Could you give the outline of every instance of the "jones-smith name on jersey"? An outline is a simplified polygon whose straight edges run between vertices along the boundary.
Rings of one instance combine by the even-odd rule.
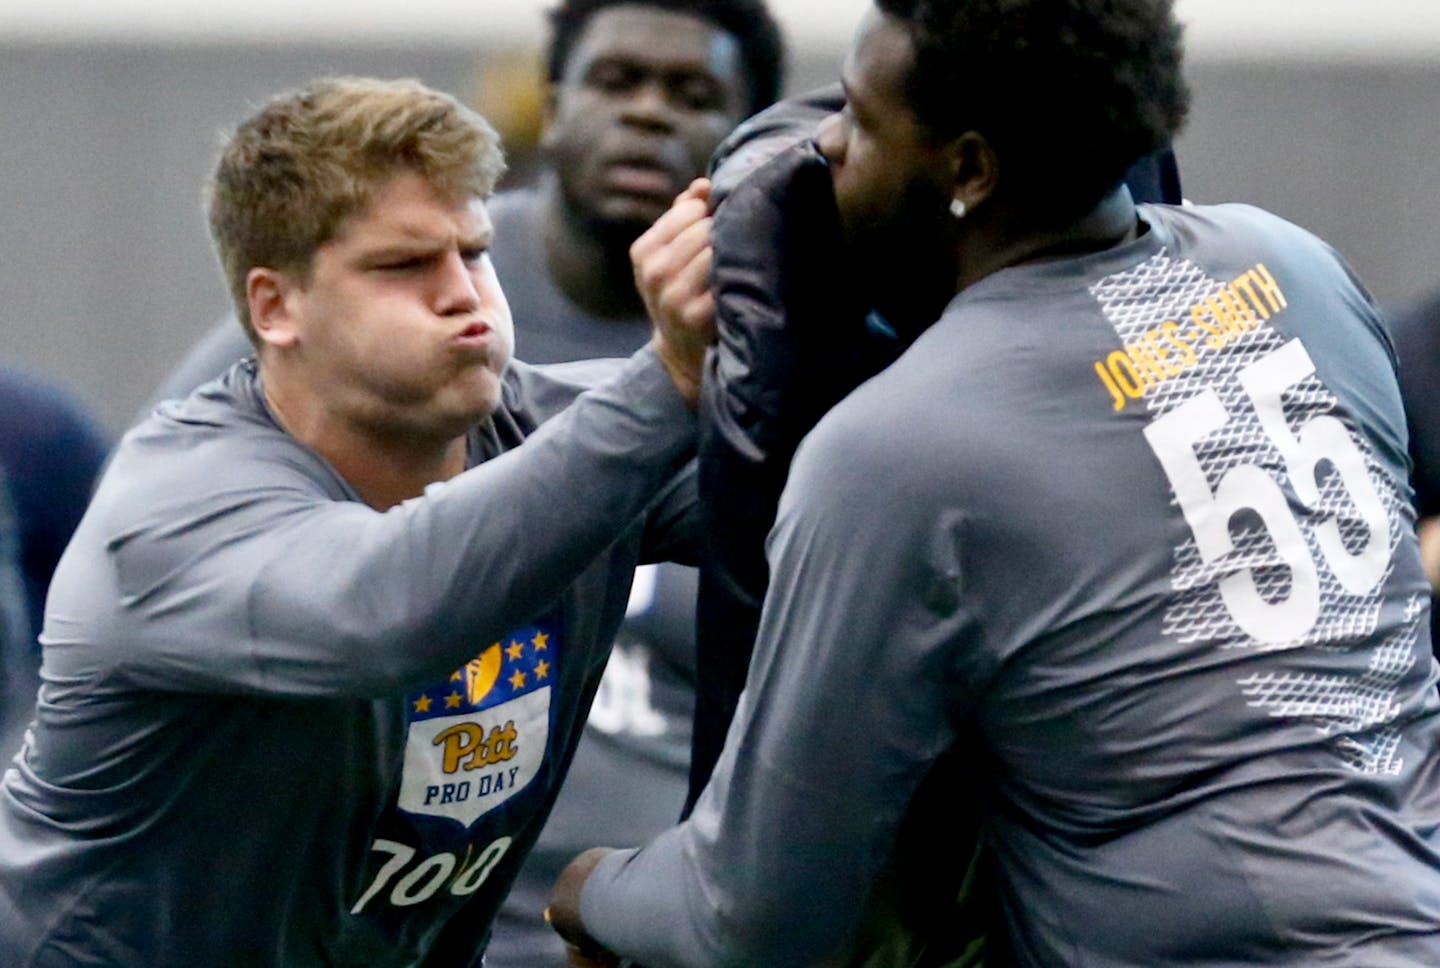
[[[1284,309],[1289,304],[1281,288],[1264,264],[1259,263],[1226,284],[1220,285],[1213,294],[1189,306],[1181,320],[1169,320],[1149,329],[1140,338],[1094,363],[1095,373],[1112,399],[1113,410],[1122,410],[1130,400],[1137,400],[1158,385],[1181,374],[1198,363],[1206,350],[1219,350]]]

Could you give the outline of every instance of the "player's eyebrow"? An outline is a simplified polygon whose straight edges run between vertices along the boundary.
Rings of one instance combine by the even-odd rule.
[[[488,248],[493,244],[495,232],[493,223],[487,222],[473,230],[456,236],[438,235],[426,229],[415,227],[400,226],[388,237],[378,241],[371,251],[381,253],[390,252],[414,254],[441,251],[449,247],[452,242],[459,248]]]

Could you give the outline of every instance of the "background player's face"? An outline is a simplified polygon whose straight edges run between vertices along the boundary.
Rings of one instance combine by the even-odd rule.
[[[597,11],[586,22],[553,92],[544,144],[555,167],[566,202],[585,219],[602,226],[615,226],[637,234],[659,217],[690,181],[704,173],[714,148],[744,115],[748,90],[739,43],[734,36],[697,16],[623,3]]]
[[[876,294],[876,306],[893,317],[908,312],[900,303],[914,302],[917,294],[945,290],[944,298],[954,291],[953,220],[948,211],[951,187],[944,145],[932,139],[916,117],[904,93],[915,55],[910,37],[899,21],[871,8],[864,19],[842,71],[847,101],[846,109],[826,120],[818,133],[819,146],[831,164],[832,179],[846,241],[867,276],[883,284],[886,292]]]
[[[297,340],[293,353],[310,389],[330,412],[370,433],[382,434],[421,434],[450,440],[493,411],[500,399],[501,376],[512,355],[513,333],[510,311],[487,254],[494,230],[483,202],[476,198],[446,196],[416,174],[400,173],[377,190],[368,208],[347,222],[338,235],[315,250],[309,280],[292,292]]]

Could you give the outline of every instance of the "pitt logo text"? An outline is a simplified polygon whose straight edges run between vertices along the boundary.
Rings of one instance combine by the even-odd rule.
[[[548,741],[551,686],[558,645],[544,626],[521,629],[485,649],[480,655],[442,681],[409,696],[409,727],[398,809],[416,816],[445,817],[467,827],[526,787],[540,772]]]

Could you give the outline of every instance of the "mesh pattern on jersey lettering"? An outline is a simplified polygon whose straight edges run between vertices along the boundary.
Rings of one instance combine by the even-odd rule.
[[[1235,549],[1211,562],[1204,562],[1192,534],[1174,551],[1171,580],[1173,592],[1161,625],[1164,633],[1186,643],[1208,643],[1219,649],[1284,650],[1303,648],[1368,651],[1368,672],[1360,678],[1294,674],[1251,675],[1236,682],[1250,705],[1270,716],[1306,720],[1332,739],[1335,751],[1356,771],[1383,773],[1398,771],[1398,732],[1390,726],[1397,712],[1397,688],[1413,658],[1419,627],[1411,621],[1375,643],[1388,570],[1371,592],[1358,595],[1346,591],[1326,563],[1317,541],[1317,525],[1333,519],[1348,552],[1358,552],[1369,533],[1337,472],[1326,467],[1315,505],[1307,509],[1292,488],[1280,450],[1266,433],[1237,375],[1248,365],[1281,348],[1288,340],[1264,320],[1244,333],[1228,333],[1223,342],[1190,323],[1190,308],[1215,295],[1226,284],[1206,276],[1199,266],[1161,251],[1143,264],[1100,281],[1090,289],[1123,344],[1134,344],[1170,320],[1189,330],[1197,358],[1179,374],[1151,385],[1142,399],[1153,420],[1207,389],[1215,391],[1229,416],[1223,427],[1196,443],[1196,455],[1212,492],[1232,467],[1258,465],[1282,486],[1319,573],[1320,615],[1313,627],[1299,639],[1276,644],[1260,643],[1238,627],[1220,594],[1219,580],[1249,567],[1261,597],[1272,604],[1289,598],[1292,573],[1259,519],[1243,513],[1232,517],[1230,529]],[[1339,418],[1360,452],[1385,511],[1390,550],[1400,541],[1402,492],[1340,409],[1335,395],[1312,373],[1285,392],[1283,413],[1292,432],[1320,414]]]

